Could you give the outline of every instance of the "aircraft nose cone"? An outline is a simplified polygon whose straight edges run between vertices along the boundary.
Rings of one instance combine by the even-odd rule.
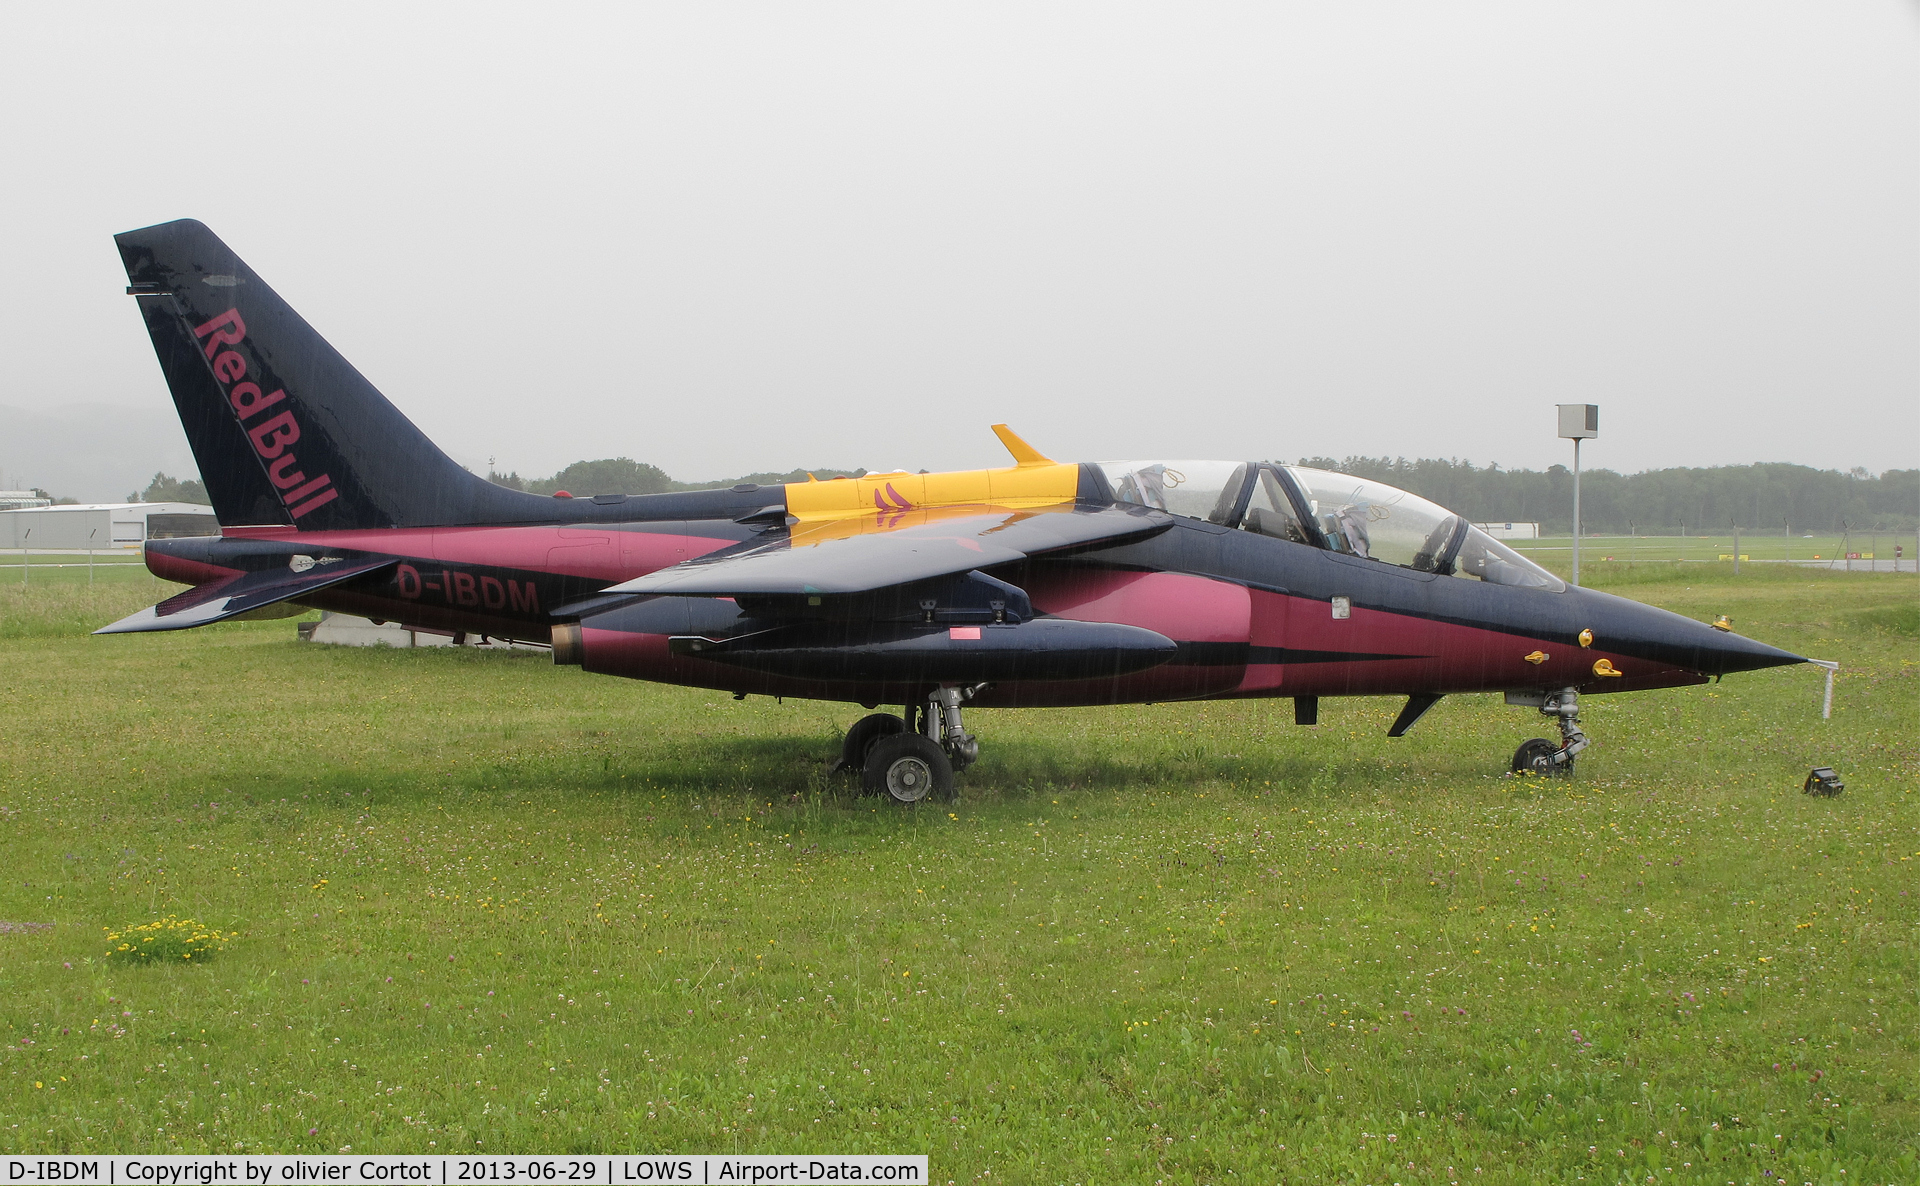
[[[1697,647],[1699,658],[1689,666],[1704,673],[1718,675],[1807,662],[1803,657],[1736,634],[1704,627],[1706,636]]]
[[[1806,658],[1734,633],[1723,631],[1679,614],[1596,591],[1579,589],[1578,611],[1595,636],[1594,648],[1663,662],[1711,676],[1807,662]]]

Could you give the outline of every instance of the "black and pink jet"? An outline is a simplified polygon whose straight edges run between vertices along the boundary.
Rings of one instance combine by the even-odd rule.
[[[1349,476],[1272,462],[1149,459],[1061,464],[997,425],[1012,467],[650,495],[535,496],[485,482],[449,459],[204,225],[185,219],[116,236],[130,283],[220,523],[220,537],[148,541],[145,561],[154,574],[195,587],[99,632],[162,631],[311,607],[448,632],[551,645],[555,661],[591,672],[734,692],[898,707],[852,724],[840,760],[871,791],[907,803],[953,795],[955,774],[979,756],[962,707],[1109,705],[1220,698],[1290,698],[1296,723],[1315,724],[1320,697],[1392,694],[1407,700],[1389,735],[1401,736],[1445,694],[1497,692],[1554,720],[1560,739],[1529,739],[1512,759],[1514,770],[1565,773],[1589,742],[1578,724],[1579,695],[1692,685],[1729,673],[1805,661],[1798,656],[1665,611],[1565,583],[1450,512],[1407,492]]]

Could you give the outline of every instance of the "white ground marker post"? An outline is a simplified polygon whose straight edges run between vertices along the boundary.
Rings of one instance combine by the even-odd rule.
[[[1837,661],[1810,659],[1809,663],[1825,670],[1825,687],[1822,719],[1830,719],[1831,715],[1834,677],[1840,665]]]
[[[1580,582],[1579,574],[1581,523],[1580,494],[1580,441],[1597,437],[1597,405],[1587,404],[1558,404],[1559,437],[1574,440],[1573,490],[1574,494],[1572,564],[1571,583],[1577,587]]]

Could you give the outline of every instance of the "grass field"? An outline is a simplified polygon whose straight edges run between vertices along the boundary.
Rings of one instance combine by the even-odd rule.
[[[956,806],[905,812],[857,798],[824,770],[856,708],[753,700],[592,677],[532,654],[310,647],[285,620],[141,637],[90,638],[83,632],[153,600],[156,583],[130,573],[86,589],[84,569],[0,589],[0,839],[0,1021],[0,1151],[926,1151],[938,1182],[1920,1182],[1920,767],[1920,579],[1759,566],[1613,564],[1590,575],[1611,589],[1844,665],[1827,723],[1814,668],[1759,672],[1706,687],[1590,700],[1591,749],[1570,781],[1504,778],[1509,752],[1543,723],[1488,696],[1445,700],[1408,739],[1385,739],[1396,702],[1327,701],[1319,728],[1295,728],[1286,702],[970,714],[985,746]],[[238,934],[210,963],[126,967],[105,960],[104,932],[171,914]],[[1848,790],[1833,800],[1799,793],[1810,765],[1836,766]]]
[[[1918,542],[1914,533],[1897,534],[1864,532],[1853,535],[1786,536],[1776,530],[1772,533],[1741,533],[1737,554],[1755,562],[1791,560],[1801,562],[1824,561],[1844,570],[1848,552],[1886,562],[1899,561],[1903,571],[1913,571]],[[1582,568],[1591,563],[1637,563],[1680,560],[1713,562],[1736,555],[1731,532],[1712,536],[1590,536],[1582,538]],[[1571,561],[1571,536],[1548,536],[1537,539],[1508,541],[1511,546],[1539,562],[1566,568]]]

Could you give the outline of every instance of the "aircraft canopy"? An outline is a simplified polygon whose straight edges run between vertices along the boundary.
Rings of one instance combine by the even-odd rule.
[[[1420,571],[1479,579],[1492,583],[1560,592],[1567,587],[1558,578],[1441,506],[1399,488],[1345,474],[1273,463],[1206,461],[1119,461],[1100,464],[1117,500]]]

